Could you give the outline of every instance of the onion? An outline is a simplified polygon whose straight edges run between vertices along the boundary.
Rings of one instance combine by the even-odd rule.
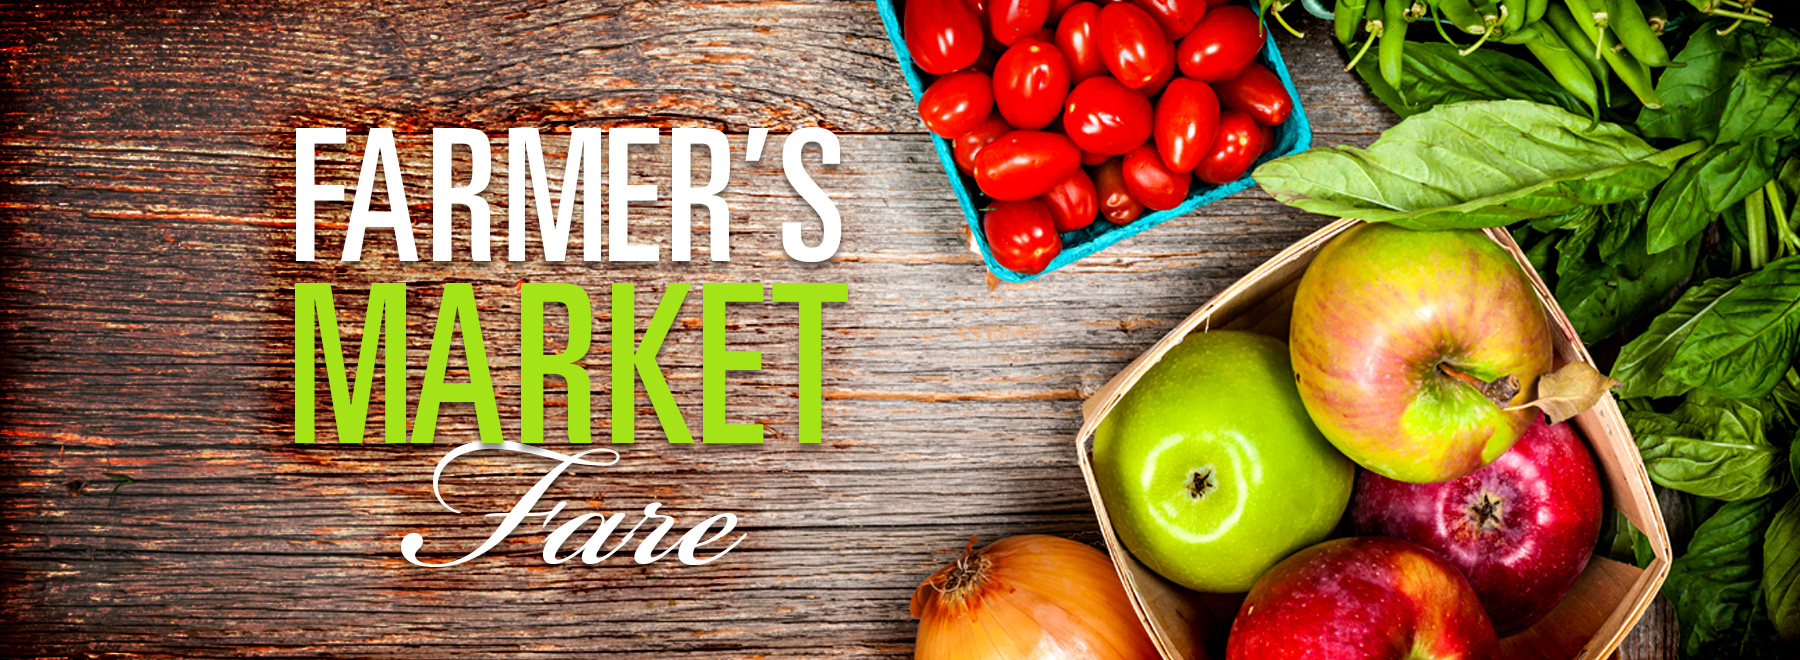
[[[1005,537],[976,553],[973,538],[959,559],[934,573],[913,593],[910,613],[921,621],[914,656],[920,660],[992,660],[1076,658],[1102,660],[1156,660],[1160,656],[1136,616],[1111,562],[1103,553],[1076,541],[1041,535]]]

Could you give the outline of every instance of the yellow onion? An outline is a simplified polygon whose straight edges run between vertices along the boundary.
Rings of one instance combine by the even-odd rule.
[[[977,552],[973,540],[958,559],[935,573],[914,591],[910,613],[921,621],[914,654],[917,660],[1043,660],[1069,658],[1101,660],[1156,660],[1160,656],[1135,615],[1112,564],[1103,553],[1075,541],[1043,535],[1023,535],[1000,540]]]

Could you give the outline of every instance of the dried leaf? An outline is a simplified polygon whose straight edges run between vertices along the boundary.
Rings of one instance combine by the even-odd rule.
[[[1529,407],[1536,407],[1546,415],[1550,424],[1559,423],[1575,416],[1596,404],[1602,395],[1621,382],[1600,373],[1589,363],[1576,361],[1570,363],[1553,373],[1541,376],[1537,384],[1537,399],[1505,409],[1519,410]]]

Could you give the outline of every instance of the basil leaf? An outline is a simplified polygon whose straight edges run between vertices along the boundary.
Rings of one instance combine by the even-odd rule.
[[[1604,339],[1651,311],[1653,305],[1673,291],[1692,273],[1701,243],[1700,237],[1694,237],[1683,248],[1652,255],[1645,254],[1642,235],[1638,234],[1617,264],[1578,258],[1566,274],[1559,262],[1557,286],[1554,293],[1579,336],[1588,344]]]
[[[1599,242],[1599,256],[1603,261],[1617,265],[1621,262],[1616,259],[1630,240],[1638,234],[1638,228],[1642,225],[1650,199],[1645,195],[1610,205],[1601,208],[1602,221]]]
[[[1800,38],[1787,30],[1774,27],[1759,27],[1746,31],[1739,39],[1742,52],[1755,53],[1754,58],[1738,70],[1731,83],[1729,98],[1723,110],[1716,141],[1742,141],[1761,136],[1790,137],[1800,128]]]
[[[1712,429],[1684,422],[1672,416],[1651,412],[1626,412],[1625,418],[1632,431],[1650,477],[1658,485],[1705,497],[1729,501],[1739,501],[1765,496],[1780,489],[1787,481],[1786,450],[1755,442],[1741,436],[1744,420],[1738,419],[1738,429],[1713,433]]]
[[[1654,558],[1654,551],[1647,536],[1636,528],[1623,513],[1615,509],[1610,509],[1610,515],[1603,517],[1598,553],[1616,560],[1633,564],[1641,568],[1646,567]]]
[[[1770,619],[1781,638],[1791,641],[1800,637],[1800,495],[1795,495],[1775,514],[1764,536],[1762,591]]]
[[[1715,29],[1703,27],[1693,33],[1687,44],[1672,60],[1676,63],[1663,70],[1656,84],[1656,92],[1663,102],[1662,108],[1646,108],[1638,116],[1636,124],[1645,137],[1686,140],[1696,136],[1716,142],[1719,123],[1729,98],[1730,82],[1744,63],[1745,57],[1738,43],[1744,30],[1735,30],[1732,34],[1720,36]]]
[[[1800,256],[1792,256],[1768,264],[1743,278],[1737,286],[1719,296],[1712,306],[1696,317],[1693,330],[1664,369],[1665,376],[1728,398],[1760,398],[1768,395],[1800,352]]]
[[[1654,254],[1682,244],[1701,233],[1709,222],[1731,205],[1741,202],[1747,195],[1766,184],[1774,175],[1779,146],[1773,137],[1759,137],[1742,143],[1732,142],[1715,144],[1679,165],[1657,193],[1648,213],[1649,251]]]
[[[1726,504],[1698,527],[1686,554],[1674,560],[1662,591],[1675,607],[1683,654],[1690,656],[1698,655],[1708,644],[1726,639],[1731,632],[1745,630],[1751,625],[1760,584],[1761,559],[1756,555],[1763,540],[1763,533],[1773,514],[1774,505],[1766,498]]]
[[[1665,367],[1674,357],[1677,350],[1691,333],[1699,318],[1713,307],[1719,297],[1736,286],[1736,279],[1711,279],[1688,289],[1672,307],[1657,317],[1645,331],[1622,348],[1610,375],[1622,383],[1618,393],[1621,398],[1646,397],[1665,397],[1681,395],[1692,389],[1689,385],[1663,375]]]
[[[1676,160],[1699,148],[1691,144],[1660,152],[1616,124],[1600,123],[1553,106],[1516,101],[1473,101],[1440,106],[1401,121],[1365,149],[1347,146],[1324,147],[1271,161],[1256,169],[1254,178],[1278,201],[1312,212],[1423,229],[1494,227],[1636,197],[1668,177]]]
[[[1476,100],[1524,99],[1557,106],[1578,113],[1588,112],[1585,105],[1558,84],[1538,66],[1494,49],[1477,50],[1465,56],[1460,54],[1458,47],[1439,42],[1414,42],[1407,44],[1402,61],[1402,83],[1398,89],[1388,86],[1381,77],[1376,59],[1365,57],[1358,65],[1356,73],[1370,84],[1372,91],[1397,114],[1405,118],[1444,104]]]

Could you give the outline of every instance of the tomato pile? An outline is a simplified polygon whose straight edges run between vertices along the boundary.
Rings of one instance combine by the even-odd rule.
[[[1176,208],[1187,198],[1191,186],[1224,184],[1239,179],[1274,142],[1273,128],[1287,121],[1294,105],[1279,77],[1255,60],[1265,41],[1262,24],[1253,10],[1218,0],[907,0],[903,15],[904,41],[917,67],[936,77],[920,97],[919,113],[929,131],[952,141],[956,167],[973,177],[982,194],[991,199],[981,226],[995,258],[1004,268],[1027,274],[1041,273],[1062,249],[1061,234],[1085,228],[1099,218],[1124,226],[1147,212]]]

